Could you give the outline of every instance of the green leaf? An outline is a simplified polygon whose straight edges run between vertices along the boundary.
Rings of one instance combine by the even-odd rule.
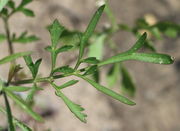
[[[31,54],[31,52],[19,52],[21,53],[16,53],[9,56],[3,57],[5,58],[0,59],[0,65],[3,64],[10,62],[20,57],[21,57]]]
[[[87,115],[81,112],[84,111],[84,107],[83,109],[80,105],[74,103],[61,92],[62,91],[56,90],[56,95],[62,98],[62,99],[67,106],[74,115],[81,121],[85,123],[87,122],[86,119]]]
[[[33,130],[24,123],[20,121],[15,118],[14,117],[13,121],[15,125],[16,125],[21,129],[23,130],[21,131],[31,131]]]
[[[71,45],[65,45],[61,47],[56,50],[57,55],[59,53],[68,51],[74,47]]]
[[[176,32],[177,34],[180,33],[180,24],[177,24],[172,22],[166,21],[162,21],[164,22],[159,22],[156,24],[152,26],[152,28],[155,27],[159,29],[160,31],[161,32],[166,34],[166,30],[167,32],[170,28],[170,30],[175,30],[172,32]]]
[[[93,33],[97,24],[99,20],[101,15],[102,15],[105,5],[102,6],[96,11],[89,24],[86,30],[82,36],[80,43],[79,57],[79,61],[82,57],[84,52],[84,49],[86,45],[88,40]]]
[[[14,117],[13,118],[13,123],[19,127],[21,129],[23,130],[21,131],[32,131],[32,129],[30,128],[24,123],[18,120]],[[3,114],[7,114],[7,113],[1,106],[0,108],[0,112],[5,113]]]
[[[1,12],[2,16],[7,17],[9,12],[7,8],[3,8]]]
[[[6,41],[6,35],[4,34],[0,34],[0,42],[4,41],[5,39]]]
[[[53,51],[51,46],[48,46],[44,48],[46,51],[51,52]]]
[[[145,47],[149,49],[153,52],[156,52],[156,50],[155,46],[154,46],[152,41],[150,40],[146,40],[144,44]]]
[[[35,15],[33,11],[29,9],[25,8],[22,8],[19,10],[27,16],[34,17]]]
[[[107,36],[106,34],[101,34],[97,36],[96,35],[93,42],[92,43],[91,45],[90,43],[88,55],[90,57],[95,57],[100,60],[101,60],[103,56],[103,52],[105,40]]]
[[[107,82],[109,87],[113,87],[117,82],[119,78],[120,70],[120,65],[121,64],[117,63],[113,65],[110,69],[107,75]]]
[[[33,1],[31,0],[22,0],[20,4],[19,8],[21,8],[30,3],[31,2]]]
[[[126,24],[120,24],[118,25],[120,29],[125,31],[132,32],[132,29]]]
[[[96,57],[89,57],[87,58],[82,60],[81,62],[86,63],[92,64],[96,64],[99,63],[99,60],[96,59]]]
[[[164,35],[168,35],[167,36],[172,38],[176,38],[178,34],[178,31],[177,30],[172,28],[168,28],[164,33],[166,34]]]
[[[11,0],[9,0],[8,4],[6,5],[12,9],[15,9],[15,2]]]
[[[122,82],[122,88],[121,88],[123,92],[123,93],[127,94],[132,97],[134,97],[136,90],[136,88],[133,80],[128,71],[125,67],[121,66],[121,75],[122,79],[121,84]]]
[[[59,39],[61,35],[64,30],[64,27],[62,26],[61,25],[58,21],[57,19],[55,20],[54,20],[53,24],[49,27],[49,31],[51,36],[52,48],[54,48],[55,49],[58,43]]]
[[[2,11],[2,10],[6,5],[8,2],[8,0],[0,0],[0,11]]]
[[[156,27],[152,27],[154,28],[150,28],[152,29],[150,30],[153,35],[158,39],[161,39],[161,34],[158,28]]]
[[[8,121],[8,130],[11,131],[15,131],[15,127],[14,127],[12,115],[10,106],[8,100],[7,95],[6,97],[6,93],[3,93],[4,95],[5,102],[7,115]]]
[[[42,88],[38,87],[36,83],[33,83],[33,86],[30,91],[29,91],[25,101],[30,105],[32,105],[34,102],[34,97],[36,92],[40,90],[42,90]]]
[[[35,75],[36,77],[39,69],[39,67],[42,61],[42,59],[38,59],[35,63],[34,65]]]
[[[145,34],[144,32],[142,36],[140,36],[140,37],[137,41],[131,48],[131,49],[128,50],[128,52],[136,52],[137,51],[143,46],[147,36],[147,35],[146,31]]]
[[[31,89],[32,89],[32,87],[18,86],[10,86],[6,87],[6,90],[18,92],[22,92],[27,91]]]
[[[172,64],[174,62],[174,58],[170,56],[165,54],[151,53],[133,53],[132,58],[132,60],[138,60],[140,61],[153,63],[158,64]]]
[[[97,70],[92,74],[92,78],[96,81],[95,82],[99,83],[100,79],[100,72],[97,67]]]
[[[66,73],[64,74],[73,73],[75,70],[68,66],[64,66],[62,67],[56,68],[53,72],[53,73],[57,72]]]
[[[20,43],[24,44],[37,41],[40,39],[38,37],[34,35],[29,35],[28,37],[26,30],[24,33],[23,31],[19,37],[18,37],[13,36],[15,37],[11,40],[15,43]]]
[[[83,76],[78,74],[74,74],[77,76],[83,79],[89,83],[99,91],[109,96],[110,96],[115,99],[125,104],[130,105],[135,105],[135,103],[127,98],[109,89],[101,85],[100,85],[94,81]]]
[[[66,29],[65,29],[61,35],[60,38],[61,43],[62,43],[66,45],[73,45],[74,47],[78,47],[80,42],[80,40],[82,33],[78,31],[70,31]]]
[[[42,61],[42,59],[38,59],[35,63],[36,64],[34,64],[30,55],[26,56],[24,56],[24,61],[25,59],[26,64],[31,72],[34,79],[36,77],[39,69],[39,67]]]
[[[125,52],[120,54],[119,54],[115,56],[112,56],[112,57],[100,62],[98,65],[99,66],[103,66],[103,65],[115,63],[129,60],[136,60],[140,61],[153,63],[158,64],[172,64],[174,62],[174,58],[170,56],[165,54],[151,53],[131,53]]]
[[[57,89],[62,89],[73,85],[77,83],[79,81],[77,80],[71,80],[59,86],[57,86]]]
[[[83,75],[84,76],[92,74],[96,72],[97,70],[97,65],[93,65],[92,67],[91,65]]]
[[[34,77],[35,73],[34,68],[34,65],[32,59],[30,55],[26,55],[28,56],[24,56],[24,61],[25,59],[26,64],[30,70]]]
[[[38,114],[31,109],[31,108],[23,99],[16,95],[12,92],[8,90],[5,90],[5,91],[10,98],[14,101],[25,111],[33,118],[38,121],[43,121],[43,118]]]

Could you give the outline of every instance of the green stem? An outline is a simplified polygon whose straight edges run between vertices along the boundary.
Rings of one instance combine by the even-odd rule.
[[[77,70],[81,63],[79,58],[76,64],[74,69]]]
[[[17,85],[22,84],[30,84],[34,82],[37,83],[44,82],[48,82],[52,80],[66,77],[73,75],[71,74],[64,74],[60,75],[56,75],[47,77],[37,78],[36,78],[35,82],[34,79],[28,79],[24,80],[16,81],[11,82],[11,84]]]
[[[9,102],[5,92],[3,92],[5,102],[7,113],[8,122],[9,126],[9,131],[15,131],[14,124],[13,125],[13,120],[11,110]]]
[[[13,54],[14,52],[14,50],[11,39],[9,26],[8,22],[8,18],[3,18],[4,23],[5,27],[4,25],[5,28],[5,31],[6,33],[8,46],[9,50],[9,54]]]

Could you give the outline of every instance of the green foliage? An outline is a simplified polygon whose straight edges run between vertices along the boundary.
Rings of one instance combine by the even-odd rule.
[[[43,118],[38,114],[31,109],[31,108],[23,99],[16,95],[12,92],[8,90],[5,89],[5,91],[8,96],[9,97],[18,105],[26,112],[33,118],[38,121],[43,121]]]
[[[3,20],[5,27],[6,34],[0,34],[0,42],[6,40],[7,40],[10,51],[10,55],[0,59],[0,65],[11,62],[7,81],[2,81],[0,78],[0,94],[4,95],[6,110],[0,107],[0,111],[7,115],[9,126],[9,130],[11,131],[15,130],[15,126],[17,126],[24,131],[33,131],[27,125],[13,117],[10,105],[7,98],[10,98],[35,120],[43,122],[43,118],[37,113],[33,111],[34,97],[37,91],[42,90],[37,83],[44,82],[49,83],[55,90],[55,94],[60,97],[72,113],[81,121],[85,123],[87,115],[83,113],[84,108],[70,100],[61,90],[74,85],[80,81],[78,80],[70,80],[60,85],[55,85],[55,80],[71,76],[75,76],[80,78],[94,87],[94,88],[112,98],[126,104],[132,106],[136,104],[128,98],[100,84],[100,79],[99,75],[101,67],[108,64],[112,64],[112,65],[107,74],[107,81],[110,88],[118,82],[122,91],[126,95],[135,96],[136,86],[133,79],[127,69],[123,64],[124,61],[130,60],[134,60],[158,64],[173,64],[174,58],[168,55],[154,52],[157,51],[152,43],[152,40],[147,38],[147,33],[140,34],[140,30],[144,29],[152,34],[157,39],[162,39],[163,35],[170,37],[176,37],[179,33],[180,25],[169,22],[159,22],[153,25],[149,25],[144,19],[139,19],[134,27],[130,27],[125,24],[118,24],[114,15],[113,15],[107,0],[106,3],[107,6],[103,5],[95,12],[88,25],[85,32],[75,31],[71,31],[67,29],[56,19],[48,28],[51,39],[51,44],[44,49],[51,54],[51,68],[49,76],[43,77],[38,75],[42,59],[38,59],[34,63],[31,56],[30,57],[31,52],[13,53],[13,43],[20,43],[24,44],[36,41],[40,39],[34,35],[28,35],[27,32],[23,32],[18,36],[14,33],[10,32],[8,21],[11,16],[17,12],[20,12],[31,17],[35,16],[33,11],[25,7],[27,5],[33,1],[31,0],[22,0],[18,6],[13,0],[0,0],[0,15]],[[118,53],[118,48],[112,39],[113,34],[121,30],[125,30],[133,33],[138,40],[135,43],[130,49],[122,53]],[[79,53],[75,67],[73,68],[69,65],[64,65],[60,66],[56,65],[57,60],[57,56],[64,52],[72,51],[74,49],[78,49]],[[15,59],[24,57],[25,62],[32,75],[30,79],[24,79],[18,74],[22,67],[16,63]],[[107,16],[111,23],[110,27],[106,28],[100,32],[94,32],[104,9]],[[116,54],[108,58],[103,59],[105,43],[108,43],[108,45]],[[24,100],[21,96],[16,94],[16,92],[24,92],[27,91],[27,96]],[[149,49],[153,52],[147,53],[139,52],[144,47]],[[81,63],[85,63],[83,68],[78,69]],[[85,48],[88,48],[88,55],[85,54]],[[90,79],[89,76],[93,76],[94,80]],[[31,84],[31,86],[27,86],[24,84]],[[59,46],[60,41],[62,45]]]
[[[8,0],[0,0],[0,10],[1,12],[4,7],[8,2]]]
[[[18,126],[18,127],[24,131],[32,131],[32,129],[27,126],[27,125],[22,122],[18,120],[14,117],[13,116],[13,121],[14,125]],[[3,114],[7,114],[6,110],[1,107],[0,108],[0,112],[5,113]]]
[[[99,63],[99,60],[96,59],[96,57],[89,57],[87,58],[82,60],[82,63],[97,64]]]
[[[109,96],[110,96],[115,99],[119,101],[128,105],[135,105],[135,103],[127,98],[123,96],[122,96],[119,94],[101,85],[100,85],[94,81],[83,76],[78,74],[75,75],[83,79],[89,83],[99,91]]]
[[[121,65],[121,73],[122,79],[121,84],[122,86],[121,90],[122,88],[123,93],[128,94],[130,96],[134,97],[135,96],[136,88],[136,87],[133,80],[132,79],[127,69]]]
[[[32,56],[27,55],[29,56],[24,56],[24,61],[25,59],[26,64],[31,72],[34,79],[36,78],[39,68],[40,65],[42,61],[42,59],[38,59],[34,64],[31,57]]]
[[[13,131],[15,131],[15,127],[14,127],[12,115],[10,107],[7,96],[6,97],[6,93],[4,93],[4,96],[6,108],[8,121],[9,126],[8,124],[8,130]]]
[[[55,20],[51,26],[49,26],[49,30],[51,37],[52,49],[54,50],[56,47],[58,43],[60,36],[64,30],[64,27],[62,26],[61,25],[58,21],[59,20]]]
[[[6,36],[4,34],[0,34],[0,42],[4,41],[5,39],[6,41]]]
[[[86,119],[87,115],[81,112],[84,111],[84,107],[83,109],[80,105],[74,103],[68,98],[59,90],[58,91],[59,86],[58,88],[55,84],[51,83],[52,85],[56,90],[56,95],[60,97],[61,97],[61,98],[73,114],[80,120],[85,123],[86,123]]]
[[[31,52],[22,52],[20,53],[16,53],[5,57],[1,59],[0,60],[0,65],[3,64],[10,62],[18,58],[31,54]]]
[[[103,66],[103,65],[115,63],[129,60],[136,60],[140,61],[153,63],[158,64],[172,64],[174,60],[175,59],[170,56],[165,54],[153,53],[136,53],[138,49],[139,50],[143,45],[145,40],[145,36],[147,35],[143,34],[135,44],[132,48],[127,51],[111,57],[105,60],[101,61],[98,65],[99,66]]]
[[[81,39],[80,44],[79,55],[79,59],[81,59],[83,55],[85,46],[87,43],[87,41],[93,33],[97,24],[99,20],[101,15],[102,15],[105,5],[104,5],[100,7],[96,12],[92,18],[86,30],[82,36]]]
[[[109,86],[109,87],[113,87],[117,82],[120,76],[120,63],[117,63],[113,65],[112,66],[108,72],[107,75],[107,82]]]
[[[59,86],[56,86],[56,89],[62,89],[73,85],[77,83],[78,82],[80,81],[77,80],[71,80]]]
[[[55,69],[54,69],[53,73],[58,72],[60,72],[66,74],[73,73],[75,70],[72,68],[68,66],[62,66],[64,67],[59,67]]]
[[[103,55],[104,44],[105,42],[106,34],[99,34],[101,35],[94,36],[94,37],[93,41],[89,47],[89,49],[88,56],[91,57],[95,57],[100,60],[102,59]]]
[[[14,92],[22,92],[30,90],[32,87],[18,86],[9,86],[5,88],[7,89],[5,90],[8,90]]]
[[[80,62],[82,57],[83,57],[85,47],[87,44],[87,42],[90,37],[93,33],[98,22],[102,14],[105,7],[105,5],[102,6],[96,11],[89,24],[86,30],[81,37],[80,44],[79,53],[78,60],[76,64],[75,69],[77,69],[81,62]]]
[[[15,37],[17,36],[14,34],[12,40],[12,42],[16,43],[20,43],[24,44],[37,41],[38,40],[40,39],[34,35],[31,35],[27,36],[27,31],[24,32],[23,31],[19,37]]]

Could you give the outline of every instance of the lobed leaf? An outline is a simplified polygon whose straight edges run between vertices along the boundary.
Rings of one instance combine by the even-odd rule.
[[[31,2],[33,1],[31,0],[22,0],[19,6],[19,8],[21,8],[30,3]]]
[[[34,17],[35,15],[33,11],[29,9],[25,8],[21,8],[20,11],[27,16]]]
[[[100,17],[102,14],[105,7],[105,5],[102,6],[96,11],[89,24],[86,30],[82,36],[80,43],[79,55],[79,59],[81,59],[83,55],[85,46],[86,46],[88,40],[93,33],[98,22],[100,18]]]
[[[32,109],[23,99],[16,95],[12,92],[8,90],[5,90],[5,91],[10,98],[14,101],[25,111],[33,118],[38,121],[43,121],[43,118],[38,114],[32,110]]]
[[[77,83],[78,82],[80,81],[77,80],[71,80],[59,86],[57,86],[57,89],[62,89],[73,85]]]
[[[144,44],[147,36],[147,35],[146,31],[144,34],[143,32],[143,36],[142,34],[139,39],[137,41],[131,48],[131,49],[128,50],[128,52],[135,52],[139,50]]]
[[[130,105],[135,105],[135,103],[127,98],[109,89],[99,84],[94,81],[83,76],[78,74],[74,74],[77,76],[83,79],[89,83],[99,91],[109,96],[110,96],[115,99],[125,104]]]
[[[96,57],[89,57],[87,58],[82,60],[81,62],[86,63],[92,64],[96,64],[99,63],[99,60],[96,59]]]
[[[68,98],[59,90],[57,90],[56,93],[57,96],[61,97],[64,102],[73,114],[81,121],[85,123],[87,122],[86,119],[87,115],[81,112],[84,111],[84,107],[83,109],[80,105],[74,103]]]
[[[172,64],[174,62],[174,58],[170,56],[165,54],[153,53],[133,53],[131,57],[132,57],[132,60],[138,60],[140,61],[153,63],[158,64]]]
[[[34,79],[36,77],[39,69],[39,67],[42,61],[42,59],[38,59],[34,64],[30,55],[26,56],[24,56],[24,61],[25,59],[26,64],[31,72]]]
[[[115,63],[129,60],[136,60],[146,62],[158,64],[172,64],[174,62],[174,58],[170,56],[165,54],[151,53],[131,53],[126,52],[119,54],[115,56],[112,56],[112,57],[100,62],[98,65],[99,66],[103,66],[103,65]]]
[[[48,46],[44,48],[46,51],[51,52],[53,51],[51,46]]]
[[[58,21],[57,19],[55,20],[54,20],[53,24],[49,27],[49,31],[51,36],[52,48],[54,48],[55,49],[58,43],[59,39],[61,35],[64,30],[64,27],[62,26],[61,25]]]
[[[12,42],[25,44],[28,43],[37,41],[40,39],[38,37],[34,35],[29,35],[28,37],[26,30],[24,33],[23,31],[19,37],[16,37],[14,34],[12,41]]]
[[[5,57],[2,59],[0,59],[0,65],[3,64],[10,62],[20,57],[21,57],[31,54],[31,52],[19,52],[21,53],[16,53],[9,56]]]
[[[83,75],[84,76],[92,74],[97,71],[97,65],[93,65],[92,67],[91,65]]]
[[[56,50],[56,52],[57,54],[63,52],[65,52],[73,48],[73,46],[71,45],[65,45],[61,47]]]
[[[61,66],[63,67],[59,67],[54,70],[53,73],[57,72],[66,73],[64,74],[73,73],[75,70],[74,69],[68,66]]]

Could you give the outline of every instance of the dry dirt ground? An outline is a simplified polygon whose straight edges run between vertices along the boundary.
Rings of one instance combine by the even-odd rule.
[[[44,113],[45,119],[44,123],[29,122],[38,131],[43,131],[50,129],[53,131],[180,131],[180,102],[179,104],[180,96],[180,52],[180,38],[174,39],[165,38],[165,40],[156,41],[156,46],[159,52],[170,54],[175,57],[176,62],[172,65],[165,66],[135,62],[125,62],[133,77],[136,79],[137,89],[137,93],[134,99],[138,105],[130,107],[120,103],[98,92],[88,84],[82,81],[78,84],[70,88],[64,90],[65,94],[75,101],[75,102],[80,104],[86,109],[85,111],[88,115],[87,124],[82,123],[77,119],[72,114],[61,100],[54,95],[54,90],[46,85],[42,87],[46,89],[39,93],[36,98],[38,107],[36,107],[39,112],[43,110],[48,111]],[[43,57],[43,65],[41,68],[41,74],[45,75],[49,73],[50,64],[50,58],[43,48],[50,43],[49,35],[45,27],[51,23],[56,18],[64,25],[71,29],[84,30],[93,13],[96,9],[95,0],[35,0],[29,7],[35,11],[36,17],[34,18],[27,18],[20,14],[15,15],[11,20],[11,27],[12,31],[20,32],[26,30],[39,36],[42,39],[37,43],[26,45],[15,45],[15,52],[21,51],[32,50],[34,51],[33,57],[36,58]],[[136,19],[150,13],[157,17],[158,20],[169,20],[180,23],[180,0],[111,0],[110,3],[111,7],[115,13],[118,21],[132,25]],[[120,32],[115,39],[119,47],[119,50],[122,51],[128,48],[135,42],[135,38],[130,33]],[[5,43],[0,45],[0,57],[7,55],[7,47]],[[7,78],[7,65],[4,66],[1,66],[0,73],[2,78]],[[22,119],[22,120],[27,118],[20,112],[18,112],[18,107],[13,107],[14,111],[13,114]],[[62,64],[67,62],[67,54],[64,54],[59,60],[58,64]],[[6,126],[6,118],[0,113],[0,124]],[[106,23],[106,20],[103,15],[101,22],[102,24]],[[0,27],[0,32],[3,32],[3,26],[1,22]],[[1,104],[3,102],[2,97],[0,97]],[[70,54],[72,58],[76,54]]]

